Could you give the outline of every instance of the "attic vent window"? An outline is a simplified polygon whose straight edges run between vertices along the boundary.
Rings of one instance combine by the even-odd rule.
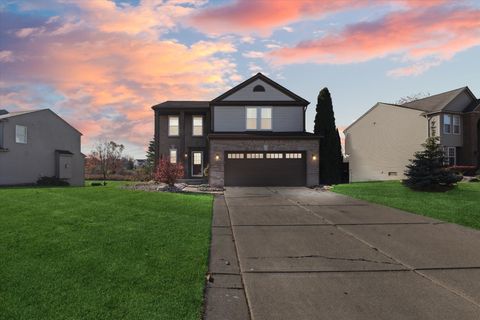
[[[253,88],[253,92],[265,92],[265,88],[261,85],[257,85]]]

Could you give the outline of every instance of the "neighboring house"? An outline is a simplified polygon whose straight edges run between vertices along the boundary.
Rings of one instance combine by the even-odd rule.
[[[11,185],[34,184],[41,176],[56,177],[62,179],[75,186],[84,186],[84,157],[81,153],[81,133],[48,108],[42,110],[11,112],[0,110],[0,185]]]
[[[439,136],[440,141],[445,153],[446,164],[452,166],[480,166],[480,102],[467,87],[457,89],[399,105],[384,103],[378,103],[347,128],[344,130],[345,136],[345,151],[348,158],[350,174],[350,181],[390,180],[403,179],[406,166],[413,157],[414,153],[422,149],[421,144],[425,142],[426,138],[433,135]]]
[[[136,168],[140,168],[145,167],[146,163],[147,163],[147,159],[135,159],[133,163],[133,166],[136,170]]]
[[[155,113],[155,133],[156,159],[165,158],[173,162],[183,162],[185,169],[185,178],[205,180],[208,173],[208,183],[213,186],[312,186],[318,184],[319,174],[319,137],[305,131],[305,112],[309,102],[263,75],[259,73],[211,101],[169,101],[153,106]]]

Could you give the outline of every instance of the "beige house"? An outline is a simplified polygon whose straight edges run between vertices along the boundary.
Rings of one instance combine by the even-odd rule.
[[[9,112],[0,109],[0,185],[17,185],[34,184],[41,176],[56,177],[64,180],[75,186],[84,186],[84,157],[81,151],[81,133],[49,109],[31,111]]]
[[[345,138],[345,151],[349,165],[350,182],[381,180],[394,180],[403,179],[406,167],[415,152],[421,150],[421,145],[430,135],[438,135],[445,152],[447,165],[479,166],[480,162],[480,102],[467,87],[457,89],[400,105],[384,103],[378,103],[369,110],[357,120],[344,130]]]

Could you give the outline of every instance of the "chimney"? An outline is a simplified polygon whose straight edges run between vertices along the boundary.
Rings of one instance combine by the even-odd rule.
[[[8,111],[4,109],[0,109],[0,115],[4,115],[10,113]]]

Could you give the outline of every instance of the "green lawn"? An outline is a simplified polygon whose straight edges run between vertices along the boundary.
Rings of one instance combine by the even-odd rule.
[[[200,319],[203,298],[204,278],[206,272],[210,238],[212,199],[211,195],[194,195],[159,193],[126,190],[118,188],[119,183],[109,183],[108,187],[60,188],[0,188],[0,319]]]
[[[442,220],[480,229],[480,183],[459,183],[457,187],[452,190],[443,193],[433,192],[415,192],[404,186],[398,181],[391,181],[387,182],[367,182],[338,185],[333,188],[334,192],[344,194],[356,198],[376,203],[435,218]]]

